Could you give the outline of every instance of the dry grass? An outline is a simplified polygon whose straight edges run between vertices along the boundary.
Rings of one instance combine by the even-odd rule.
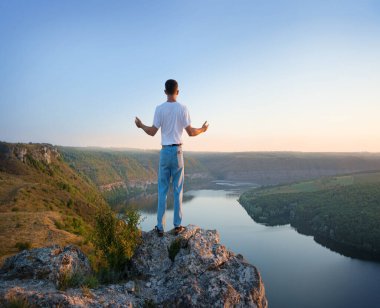
[[[97,209],[107,205],[100,193],[93,184],[86,181],[65,163],[60,159],[55,159],[48,165],[40,163],[34,164],[24,163],[13,157],[5,159],[0,156],[0,262],[2,262],[5,258],[18,252],[17,243],[30,243],[32,248],[45,246],[54,244],[65,245],[70,243],[80,245],[85,251],[89,249],[81,245],[85,241],[83,235],[91,229]]]
[[[63,230],[57,229],[54,223],[54,220],[62,220],[62,216],[59,212],[47,211],[45,212],[12,212],[0,213],[0,260],[7,256],[17,253],[19,251],[15,246],[17,242],[29,242],[32,244],[32,248],[46,246],[56,244],[65,245],[69,243],[78,243],[82,241],[82,237],[76,235]]]

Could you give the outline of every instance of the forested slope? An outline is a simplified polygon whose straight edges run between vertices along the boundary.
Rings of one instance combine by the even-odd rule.
[[[325,178],[319,180],[296,183],[291,185],[263,188],[249,191],[241,195],[239,201],[255,221],[269,225],[285,224],[289,223],[302,233],[313,235],[316,241],[332,249],[349,256],[375,259],[380,260],[380,173],[367,173],[365,174],[355,174],[348,176]]]

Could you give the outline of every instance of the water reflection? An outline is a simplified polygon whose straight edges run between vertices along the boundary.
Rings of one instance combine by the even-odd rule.
[[[131,198],[125,201],[125,203],[113,207],[115,211],[122,212],[128,209],[135,209],[139,211],[143,214],[153,214],[157,212],[158,195],[157,193],[145,194],[145,193],[135,197]],[[167,210],[173,210],[174,207],[173,196],[172,192],[169,192],[167,198]],[[193,199],[194,197],[193,195],[186,193],[183,196],[183,204]]]

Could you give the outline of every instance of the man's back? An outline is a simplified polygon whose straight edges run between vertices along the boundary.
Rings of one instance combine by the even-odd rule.
[[[153,124],[156,128],[161,128],[161,145],[182,144],[182,137],[183,129],[191,124],[190,116],[187,108],[183,105],[178,102],[165,102],[160,105],[156,107]]]

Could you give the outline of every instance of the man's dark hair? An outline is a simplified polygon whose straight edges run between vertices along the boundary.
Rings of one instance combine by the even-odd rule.
[[[176,80],[170,79],[165,82],[165,89],[168,95],[172,95],[176,93],[178,89],[178,84]]]

